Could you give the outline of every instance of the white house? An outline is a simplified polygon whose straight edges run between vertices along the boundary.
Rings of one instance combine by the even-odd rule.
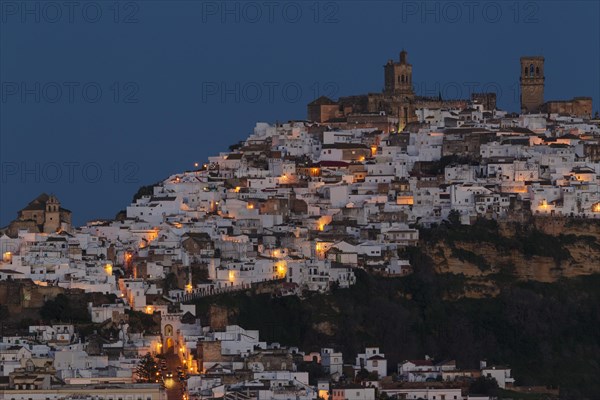
[[[485,377],[494,378],[497,382],[499,387],[503,389],[510,387],[514,384],[514,379],[511,375],[511,369],[507,367],[499,366],[487,366],[487,361],[481,361],[480,365],[481,369],[481,374]]]
[[[384,354],[379,352],[379,348],[375,347],[365,348],[365,353],[357,355],[354,367],[355,371],[357,372],[363,369],[368,371],[377,373],[378,377],[381,378],[387,376],[387,361]]]

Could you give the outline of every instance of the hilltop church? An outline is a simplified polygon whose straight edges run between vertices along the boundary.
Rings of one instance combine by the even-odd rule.
[[[384,90],[380,93],[371,93],[353,96],[341,97],[336,101],[323,96],[308,104],[308,120],[318,122],[337,122],[343,119],[355,119],[361,115],[365,118],[370,115],[378,115],[394,118],[398,125],[389,131],[402,131],[407,124],[419,121],[415,112],[417,108],[452,108],[465,109],[473,101],[482,102],[486,110],[494,110],[496,106],[496,93],[473,93],[470,99],[443,100],[441,96],[435,97],[416,96],[413,87],[413,71],[412,66],[408,61],[407,51],[402,50],[398,61],[389,60],[384,66]]]
[[[544,63],[545,59],[541,56],[525,56],[520,58],[521,71],[520,75],[521,105],[521,113],[543,113],[565,115],[587,118],[592,118],[592,97],[576,97],[570,100],[562,100],[544,101],[544,90],[545,84]]]
[[[415,111],[420,108],[467,109],[472,102],[482,104],[485,110],[496,110],[496,93],[472,93],[470,99],[443,100],[441,96],[435,97],[416,96],[413,87],[413,69],[407,58],[407,52],[403,50],[397,62],[390,60],[384,65],[384,92],[342,97],[335,101],[323,95],[307,105],[307,120],[347,127],[375,126],[387,132],[402,131],[408,124],[419,121]],[[592,118],[592,97],[576,97],[570,100],[544,101],[544,58],[540,56],[529,56],[520,58],[520,67],[521,113],[543,113],[565,115],[587,118]]]
[[[28,204],[26,207],[19,211],[17,219],[11,222],[7,229],[8,237],[17,237],[19,230],[24,230],[35,233],[53,233],[61,230],[70,231],[71,227],[71,211],[61,207],[61,204],[55,196],[42,193]]]

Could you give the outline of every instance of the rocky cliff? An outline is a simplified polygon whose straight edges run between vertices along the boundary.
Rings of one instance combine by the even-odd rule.
[[[501,222],[481,220],[472,226],[443,226],[422,232],[421,249],[432,261],[436,272],[440,274],[453,274],[464,275],[466,284],[462,293],[454,293],[454,296],[483,297],[497,294],[502,283],[515,280],[525,281],[554,282],[559,279],[600,273],[600,221],[563,218],[536,217],[524,222],[505,221]]]

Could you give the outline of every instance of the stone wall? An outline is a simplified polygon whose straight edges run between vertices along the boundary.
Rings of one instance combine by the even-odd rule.
[[[42,307],[47,300],[54,299],[58,294],[65,293],[66,289],[55,286],[39,286],[28,280],[17,280],[13,281],[0,281],[0,304],[7,305],[10,313],[13,318],[17,319],[32,310],[36,310]]]
[[[544,107],[544,111],[548,113],[554,113],[564,115],[575,116],[585,118],[592,118],[592,97],[577,97],[571,100],[555,101],[550,101],[545,103]]]

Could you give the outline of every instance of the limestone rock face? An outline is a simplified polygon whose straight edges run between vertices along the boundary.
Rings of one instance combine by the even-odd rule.
[[[530,225],[499,222],[497,236],[492,241],[485,239],[480,241],[475,238],[464,240],[440,240],[422,246],[426,254],[432,259],[437,273],[464,275],[469,285],[464,291],[465,297],[479,297],[493,295],[498,292],[497,282],[499,275],[518,280],[529,280],[543,282],[554,282],[559,279],[600,273],[600,221],[535,217]],[[548,246],[554,251],[546,253],[542,250],[527,251],[531,246],[523,237],[523,230],[528,231],[528,239],[552,242]],[[510,247],[510,239],[520,246]]]

